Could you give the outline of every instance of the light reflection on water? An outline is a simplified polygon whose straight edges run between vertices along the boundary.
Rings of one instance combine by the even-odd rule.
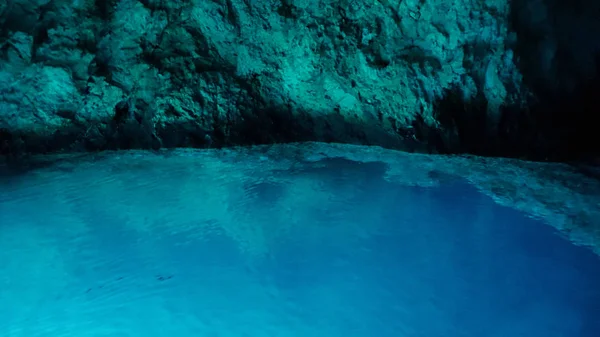
[[[383,179],[386,168],[382,163],[358,163],[340,159],[331,159],[286,170],[242,169],[234,171],[214,162],[198,163],[194,170],[165,170],[158,166],[96,167],[11,180],[0,191],[0,336],[382,336],[474,337],[489,336],[600,336],[600,259],[584,248],[576,247],[554,234],[551,228],[498,205],[459,180],[434,188],[397,186]]]

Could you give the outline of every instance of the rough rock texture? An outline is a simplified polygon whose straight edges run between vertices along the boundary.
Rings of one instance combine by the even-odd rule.
[[[148,151],[108,151],[97,154],[71,154],[33,157],[29,167],[18,167],[16,176],[9,171],[13,168],[0,165],[0,189],[6,197],[22,195],[26,198],[33,193],[38,198],[41,190],[48,194],[49,202],[58,202],[62,207],[73,200],[73,192],[87,185],[93,192],[86,192],[110,206],[105,211],[126,216],[132,204],[153,212],[161,212],[161,207],[150,206],[157,202],[155,194],[181,195],[176,207],[180,209],[194,209],[199,201],[227,205],[228,195],[246,192],[233,192],[225,181],[247,181],[247,186],[267,182],[284,184],[293,191],[280,194],[289,196],[265,213],[270,218],[293,219],[287,206],[294,205],[300,214],[327,204],[327,196],[320,197],[313,191],[323,191],[312,175],[322,174],[321,167],[331,167],[333,161],[340,164],[339,173],[349,174],[348,168],[371,164],[378,169],[370,170],[358,169],[363,175],[367,172],[377,177],[380,173],[387,181],[406,186],[433,187],[455,182],[467,181],[500,204],[517,209],[554,227],[573,243],[588,247],[600,255],[600,181],[591,172],[562,163],[541,163],[515,159],[446,155],[430,155],[402,152],[373,147],[309,142],[298,144],[283,144],[199,150],[187,149]],[[106,196],[122,193],[114,189],[126,190],[128,185],[140,183],[140,176],[148,177],[142,180],[148,191],[155,191],[142,200],[125,198],[119,202],[106,202]],[[357,178],[361,183],[342,187],[350,200],[358,193],[365,192],[358,186],[367,182]],[[174,221],[178,231],[185,231],[180,224],[190,223],[187,215],[179,221]],[[148,225],[146,220],[137,216],[126,224],[137,223],[141,226]],[[219,205],[215,218],[226,217]],[[259,235],[270,235],[282,229],[277,227],[271,234],[260,231]],[[292,177],[284,172],[304,172]],[[173,185],[163,185],[163,180],[172,181]],[[257,242],[266,242],[268,238],[261,237]],[[192,226],[199,226],[199,222],[191,221]],[[162,212],[173,212],[162,207]],[[251,231],[258,226],[246,228]],[[237,203],[229,207],[240,207]]]
[[[580,0],[564,5],[558,0],[454,0],[341,0],[300,1],[278,0],[1,0],[0,5],[0,153],[6,155],[50,152],[128,148],[207,147],[314,140],[369,144],[411,151],[517,156],[535,159],[577,159],[597,152],[599,142],[592,119],[598,103],[600,4]]]

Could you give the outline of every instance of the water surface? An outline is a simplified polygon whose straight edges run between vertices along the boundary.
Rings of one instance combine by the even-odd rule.
[[[503,336],[600,337],[600,259],[586,248],[574,246],[548,226],[511,209],[499,206],[459,178],[437,187],[410,187],[385,181],[385,164],[330,159],[288,170],[242,170],[221,170],[218,163],[202,163],[193,173],[142,165],[124,168],[93,165],[83,169],[5,179],[0,188],[0,336],[21,337],[54,336],[158,336],[239,336],[498,337]]]

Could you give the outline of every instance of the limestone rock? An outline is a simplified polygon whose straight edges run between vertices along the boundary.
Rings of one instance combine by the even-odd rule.
[[[574,131],[585,123],[583,112],[575,113],[573,121],[558,131],[554,125],[560,118],[541,101],[563,91],[577,92],[598,74],[595,60],[600,44],[589,44],[591,32],[600,30],[600,25],[590,19],[584,22],[590,34],[578,37],[583,28],[572,22],[585,17],[588,6],[561,15],[553,0],[524,1],[424,0],[345,0],[341,1],[143,0],[9,0],[0,5],[0,151],[5,154],[132,148],[206,147],[314,140],[378,145],[411,151],[452,153],[463,152],[493,155],[564,158],[569,152],[560,146],[578,139]],[[557,103],[586,102],[587,97],[569,97]],[[576,45],[564,61],[559,56]],[[559,17],[559,27],[549,26]],[[570,66],[577,66],[576,72],[567,72]]]

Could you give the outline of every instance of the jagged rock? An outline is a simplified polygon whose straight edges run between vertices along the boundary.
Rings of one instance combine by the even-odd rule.
[[[520,156],[538,159],[562,159],[597,149],[580,135],[591,129],[585,110],[570,111],[577,102],[593,107],[598,99],[588,93],[598,73],[596,56],[600,48],[590,33],[600,29],[592,14],[597,5],[581,3],[566,13],[556,0],[520,1],[426,0],[327,1],[153,0],[9,0],[0,5],[0,146],[2,154],[130,148],[205,147],[313,140],[373,144],[410,151]],[[567,150],[566,144],[585,145],[577,153]],[[568,111],[573,120],[556,125]],[[574,94],[556,97],[565,90]]]

